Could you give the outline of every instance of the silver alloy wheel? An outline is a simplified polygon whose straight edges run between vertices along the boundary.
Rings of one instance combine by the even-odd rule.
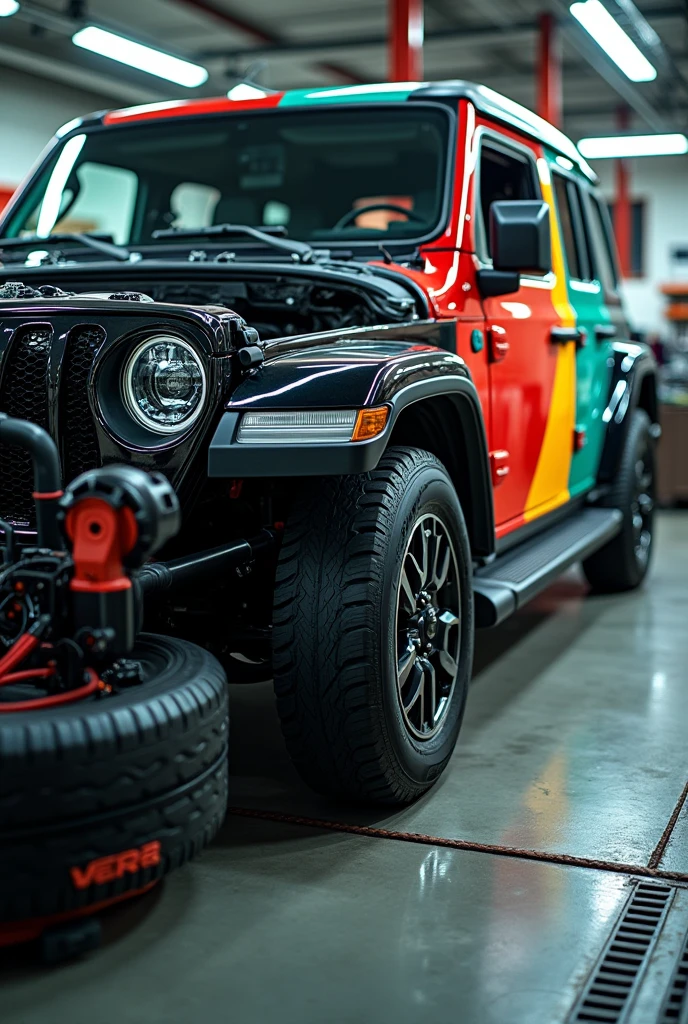
[[[401,564],[399,580],[395,629],[397,644],[397,693],[406,728],[415,739],[428,740],[438,732],[442,725],[449,707],[459,668],[461,602],[458,563],[450,536],[442,521],[435,515],[425,514],[414,524]]]

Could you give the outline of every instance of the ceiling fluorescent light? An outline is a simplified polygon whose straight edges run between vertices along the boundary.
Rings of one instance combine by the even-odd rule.
[[[617,65],[630,80],[637,82],[651,81],[656,78],[658,72],[601,2],[597,0],[586,0],[571,4],[570,11],[596,42]]]
[[[8,17],[16,13],[20,6],[19,2],[16,0],[0,0],[0,17]]]
[[[119,35],[94,26],[87,26],[74,34],[71,41],[78,46],[150,74],[157,76],[182,86],[193,88],[205,83],[209,75],[205,68]]]
[[[240,82],[228,91],[227,96],[230,100],[246,100],[264,98],[267,94],[265,91],[254,85],[244,82]]]
[[[688,153],[688,138],[682,134],[667,134],[601,137],[586,138],[579,141],[578,148],[582,155],[589,159],[621,158],[646,156],[679,155]]]

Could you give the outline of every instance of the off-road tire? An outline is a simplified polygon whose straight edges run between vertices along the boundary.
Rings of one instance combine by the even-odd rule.
[[[388,804],[405,804],[421,795],[438,779],[452,754],[460,729],[472,666],[474,631],[470,549],[465,523],[454,487],[443,465],[433,455],[418,449],[394,447],[385,454],[376,470],[357,476],[325,478],[305,484],[288,517],[277,572],[273,623],[275,683],[278,713],[290,755],[304,780],[318,791],[340,798]],[[413,739],[405,725],[397,693],[395,619],[401,559],[415,523],[428,511],[440,517],[451,537],[459,568],[461,658],[453,693],[440,732],[427,741]]]
[[[144,681],[108,697],[32,711],[0,714],[0,922],[24,920],[72,911],[142,889],[197,853],[211,840],[225,816],[227,797],[228,700],[225,673],[207,650],[170,637],[142,635],[132,656],[144,666]],[[140,849],[159,842],[159,856],[143,858],[143,865],[132,871],[131,863],[113,879],[80,886],[77,879],[88,877],[88,865],[102,858]]]
[[[641,558],[638,549],[636,532],[634,528],[634,516],[638,514],[638,465],[646,458],[651,480],[647,495],[654,505],[655,441],[652,435],[650,418],[643,409],[635,409],[632,414],[620,459],[618,470],[609,493],[604,500],[604,506],[620,509],[624,515],[620,533],[582,563],[584,574],[594,590],[603,593],[623,592],[638,587],[646,576],[651,560],[652,546],[653,507],[649,511],[647,518],[649,544]]]

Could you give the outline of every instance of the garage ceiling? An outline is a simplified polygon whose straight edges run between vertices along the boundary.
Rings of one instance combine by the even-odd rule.
[[[59,0],[23,0],[17,15],[0,20],[0,63],[102,94],[105,106],[223,93],[244,76],[275,89],[385,80],[387,72],[387,0],[116,0],[91,0],[87,3]],[[655,83],[630,84],[574,21],[564,0],[425,0],[425,78],[465,78],[482,82],[527,105],[535,105],[537,16],[550,9],[562,23],[564,70],[564,128],[575,138],[612,131],[621,98],[632,106],[631,128],[685,129],[688,124],[688,1],[636,0],[636,5],[660,38],[664,53]],[[85,23],[97,24],[203,64],[210,71],[207,84],[192,90],[180,88],[73,46],[70,36]]]

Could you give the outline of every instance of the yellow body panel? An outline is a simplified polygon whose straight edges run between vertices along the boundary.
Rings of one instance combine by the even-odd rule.
[[[552,395],[544,439],[536,469],[526,503],[525,518],[528,522],[565,503],[569,498],[568,482],[573,451],[576,405],[576,345],[572,342],[559,347]],[[539,159],[538,167],[544,200],[549,204],[552,250],[552,265],[555,281],[552,292],[553,305],[560,324],[567,327],[575,327],[576,317],[568,298],[563,250],[555,208],[549,168],[544,160]]]

